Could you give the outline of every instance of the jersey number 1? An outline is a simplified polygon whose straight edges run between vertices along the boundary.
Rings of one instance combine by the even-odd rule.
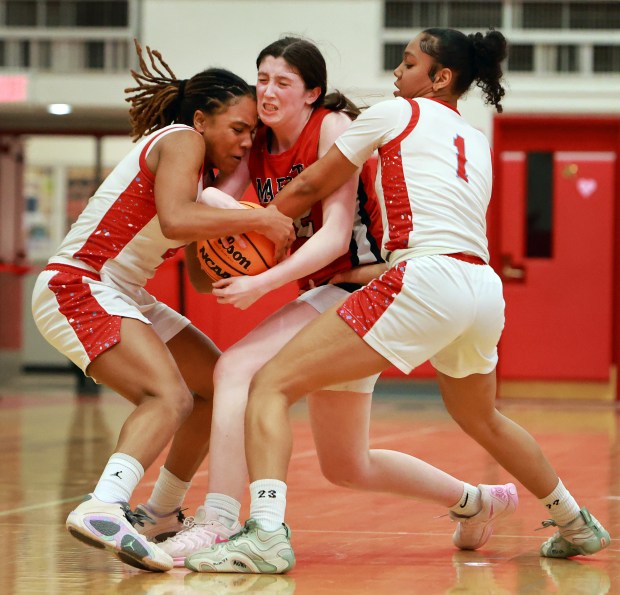
[[[457,175],[466,182],[468,182],[468,177],[465,168],[466,163],[465,148],[465,142],[462,136],[457,135],[454,139],[454,144],[457,150]]]

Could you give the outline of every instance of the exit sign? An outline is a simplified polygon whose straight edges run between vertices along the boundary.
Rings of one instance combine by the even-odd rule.
[[[25,102],[27,99],[28,77],[25,75],[4,75],[0,77],[0,103],[15,102]]]

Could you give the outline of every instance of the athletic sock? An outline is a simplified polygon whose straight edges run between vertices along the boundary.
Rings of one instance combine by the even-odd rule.
[[[553,492],[539,501],[547,508],[552,519],[560,526],[565,526],[579,516],[580,509],[576,501],[564,486],[560,479],[557,485]]]
[[[136,459],[128,455],[121,453],[114,453],[110,458],[105,468],[93,493],[96,498],[104,502],[110,503],[119,502],[129,502],[131,496],[135,488],[144,475],[144,470],[140,462]]]
[[[251,503],[250,508],[250,517],[255,520],[260,528],[269,531],[273,531],[279,528],[284,521],[286,502],[287,485],[283,481],[272,479],[256,480],[250,484]]]
[[[463,481],[463,493],[461,499],[453,506],[448,509],[459,516],[468,517],[473,516],[479,512],[482,507],[480,490],[476,487]]]
[[[160,516],[175,511],[180,508],[191,483],[181,480],[163,466],[160,469],[160,473],[147,504],[152,511]]]
[[[218,517],[218,521],[229,528],[232,528],[239,520],[241,507],[241,503],[235,499],[224,494],[216,493],[208,493],[206,497],[204,505],[206,509],[215,512]]]

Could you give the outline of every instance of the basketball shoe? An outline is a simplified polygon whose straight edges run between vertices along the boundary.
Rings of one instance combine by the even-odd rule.
[[[238,533],[232,536],[229,541],[217,544],[186,558],[185,566],[191,570],[198,572],[212,572],[274,574],[286,573],[295,567],[295,558],[290,541],[290,529],[284,524],[274,531],[267,531],[259,528],[254,519],[249,519]]]
[[[134,526],[145,522],[142,513],[133,513],[128,503],[106,503],[95,498],[93,494],[89,494],[85,500],[67,516],[66,526],[71,535],[86,544],[101,549],[107,549],[115,554],[120,560],[129,565],[143,570],[158,571],[166,571],[171,569],[173,565],[172,558],[135,530]]]
[[[183,567],[186,558],[192,554],[217,543],[227,541],[230,536],[239,532],[241,526],[237,521],[231,529],[217,520],[217,516],[212,515],[203,505],[197,508],[195,517],[188,517],[184,522],[185,528],[175,535],[158,544],[161,549],[173,558],[174,567]]]
[[[540,553],[542,557],[559,558],[566,558],[578,555],[591,555],[607,547],[610,542],[610,535],[597,520],[587,509],[582,508],[579,515],[566,525],[561,526],[551,519],[542,522],[543,527],[554,526],[558,527],[558,531],[541,546]]]
[[[453,542],[456,547],[466,550],[474,550],[483,546],[493,533],[493,523],[499,519],[514,512],[519,502],[515,484],[509,483],[504,485],[478,485],[481,495],[481,501],[482,507],[480,511],[471,517],[464,517],[450,511],[450,517],[459,524],[453,535]]]
[[[139,533],[143,535],[151,541],[158,543],[172,537],[185,528],[184,522],[186,517],[180,507],[170,513],[162,515],[156,514],[148,505],[140,504],[136,508],[134,512],[147,517],[145,524],[137,529]]]

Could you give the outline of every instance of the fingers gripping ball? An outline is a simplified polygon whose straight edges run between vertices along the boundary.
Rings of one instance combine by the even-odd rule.
[[[211,279],[215,281],[236,276],[248,275],[252,276],[264,272],[275,265],[275,245],[264,236],[255,232],[249,232],[239,235],[245,246],[240,246],[239,238],[231,236],[224,238],[197,241],[197,248],[198,258],[202,269]],[[240,203],[246,208],[263,208],[262,206],[254,203],[241,201]]]

